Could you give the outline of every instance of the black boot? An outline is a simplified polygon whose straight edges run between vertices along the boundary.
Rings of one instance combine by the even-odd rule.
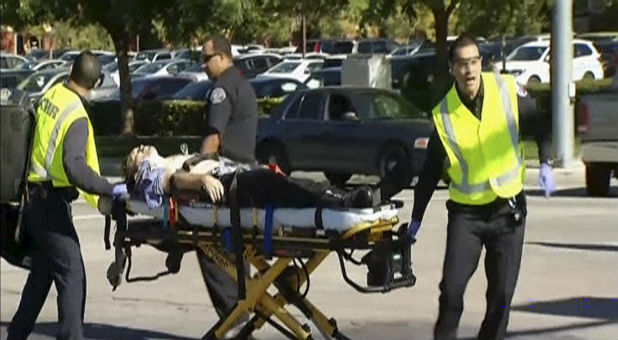
[[[379,188],[372,188],[368,186],[363,186],[346,193],[343,197],[343,206],[351,208],[368,208],[372,207],[379,206],[381,202],[381,196]]]

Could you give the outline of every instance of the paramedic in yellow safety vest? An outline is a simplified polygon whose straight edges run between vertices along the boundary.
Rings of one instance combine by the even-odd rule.
[[[29,198],[24,215],[26,238],[35,250],[30,273],[23,290],[19,307],[9,326],[7,339],[26,339],[31,332],[38,315],[47,297],[50,287],[54,283],[58,294],[57,301],[59,326],[58,339],[83,339],[83,322],[86,292],[85,271],[78,236],[72,220],[70,203],[78,197],[78,190],[83,193],[89,203],[96,207],[99,195],[123,200],[127,192],[124,184],[113,185],[99,175],[99,164],[94,139],[93,129],[84,105],[100,78],[101,67],[96,56],[89,51],[83,51],[73,63],[69,83],[56,85],[46,92],[39,102],[36,113],[36,124],[28,178]]]
[[[485,270],[488,283],[486,313],[477,338],[483,340],[504,339],[511,303],[520,267],[526,215],[526,203],[523,188],[525,168],[519,131],[536,135],[541,165],[539,182],[547,197],[555,188],[550,158],[550,122],[548,115],[537,114],[534,101],[523,88],[518,86],[512,76],[481,72],[482,59],[475,38],[465,35],[454,41],[449,54],[449,65],[456,82],[432,112],[435,129],[430,138],[425,165],[415,189],[414,204],[409,232],[410,240],[414,241],[427,205],[445,167],[449,178],[449,199],[446,204],[448,215],[446,250],[440,287],[439,314],[434,330],[434,339],[455,339],[464,304],[463,297],[468,281],[477,268],[483,245],[486,249]]]

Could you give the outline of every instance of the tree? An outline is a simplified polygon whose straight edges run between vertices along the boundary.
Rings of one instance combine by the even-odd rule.
[[[463,2],[458,10],[458,20],[456,30],[459,32],[465,32],[481,36],[490,37],[501,35],[510,36],[528,34],[536,34],[550,31],[551,8],[553,0],[508,0],[500,1],[478,0]]]
[[[38,25],[51,22],[66,21],[84,25],[93,24],[98,24],[105,29],[112,39],[118,59],[123,122],[122,134],[134,134],[134,128],[131,89],[128,64],[128,54],[130,38],[142,29],[152,27],[154,21],[160,20],[165,23],[168,28],[177,25],[187,30],[187,25],[199,15],[201,20],[208,21],[212,2],[193,0],[108,0],[101,1],[81,0],[1,0],[0,5],[4,23],[12,25],[19,29],[29,25]],[[171,16],[169,12],[185,14],[183,16]]]
[[[447,6],[446,0],[418,0],[419,3],[429,8],[433,14],[434,20],[437,65],[435,75],[432,92],[434,95],[433,102],[437,102],[446,92],[449,86],[448,57],[447,44],[448,28],[449,19],[459,5],[459,0],[450,0]],[[413,0],[410,0],[409,6],[414,6]]]

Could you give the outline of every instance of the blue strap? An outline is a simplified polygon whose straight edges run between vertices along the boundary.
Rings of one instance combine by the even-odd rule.
[[[227,252],[231,253],[233,250],[233,239],[232,228],[230,227],[226,227],[223,231],[222,236],[222,240],[225,248]]]
[[[270,258],[272,251],[272,234],[274,209],[271,205],[266,206],[265,215],[264,239],[264,243],[263,247],[264,255],[268,258]]]

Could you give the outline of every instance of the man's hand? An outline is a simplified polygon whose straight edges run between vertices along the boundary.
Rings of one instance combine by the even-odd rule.
[[[206,192],[209,196],[212,203],[218,202],[222,200],[224,196],[224,189],[222,183],[217,179],[209,175],[203,175],[202,178],[202,187]]]
[[[128,199],[129,197],[126,184],[125,183],[121,183],[119,184],[115,184],[112,191],[112,196],[114,200],[119,200],[123,201]]]
[[[416,242],[416,235],[421,225],[421,221],[415,220],[414,219],[409,223],[408,227],[407,236],[408,241],[412,244]]]
[[[547,164],[543,163],[540,168],[539,179],[539,186],[543,189],[545,193],[545,197],[548,198],[556,190],[556,186],[555,181],[553,174],[553,170],[551,166]]]

